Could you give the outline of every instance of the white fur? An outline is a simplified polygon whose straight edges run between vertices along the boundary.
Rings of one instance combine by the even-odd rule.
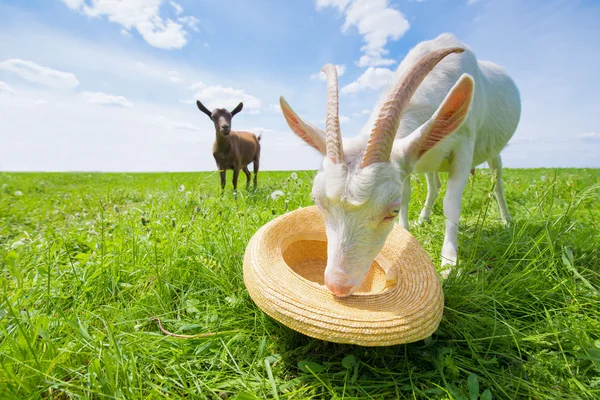
[[[399,222],[408,230],[408,205],[410,197],[410,172],[427,173],[428,196],[419,221],[428,220],[440,187],[438,172],[449,172],[444,201],[444,214],[447,220],[444,244],[442,250],[442,265],[455,265],[458,253],[457,236],[462,194],[472,168],[486,161],[497,176],[495,192],[499,205],[501,218],[505,221],[511,220],[502,190],[500,153],[514,133],[520,118],[520,96],[515,84],[502,68],[490,62],[477,61],[472,51],[451,34],[444,34],[432,40],[421,43],[411,50],[396,71],[396,81],[421,57],[436,49],[455,47],[466,48],[463,53],[449,55],[432,70],[414,94],[401,120],[394,145],[390,162],[380,163],[361,169],[360,164],[371,130],[388,92],[383,93],[369,120],[357,138],[343,140],[345,165],[338,165],[325,158],[322,171],[317,174],[313,187],[313,197],[323,212],[326,221],[328,242],[328,261],[325,273],[326,285],[337,295],[349,295],[361,285],[372,261],[383,245],[393,225],[384,217],[393,209],[399,210]],[[470,75],[474,82],[471,106],[462,124],[452,133],[418,158],[411,144],[420,138],[449,92],[464,74]],[[319,135],[323,132],[315,130],[311,135]]]

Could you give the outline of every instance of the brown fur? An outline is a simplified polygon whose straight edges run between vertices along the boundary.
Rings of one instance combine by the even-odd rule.
[[[237,182],[240,169],[246,174],[247,180],[247,186],[249,186],[251,175],[247,167],[249,163],[253,162],[254,172],[254,188],[256,188],[257,182],[257,176],[259,168],[260,150],[260,136],[258,137],[254,134],[250,132],[238,131],[232,131],[226,136],[217,134],[217,137],[213,145],[213,154],[218,168],[221,173],[221,187],[224,188],[225,184],[225,170],[233,170],[233,186],[235,191],[237,188]]]
[[[260,157],[260,141],[261,137],[250,132],[238,131],[231,131],[231,121],[234,115],[241,111],[243,107],[243,103],[241,103],[231,112],[225,109],[218,108],[211,112],[207,110],[201,102],[197,101],[198,108],[207,115],[215,123],[216,137],[213,147],[213,156],[220,172],[221,184],[221,188],[224,189],[226,181],[226,170],[233,170],[233,176],[232,183],[235,191],[237,188],[237,184],[240,169],[244,172],[247,178],[247,187],[249,187],[251,174],[247,167],[249,163],[253,162],[254,176],[253,184],[256,189]]]

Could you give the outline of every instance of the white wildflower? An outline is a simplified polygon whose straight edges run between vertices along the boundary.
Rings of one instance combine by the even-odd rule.
[[[541,179],[541,181],[545,182],[547,180],[547,176],[546,175],[542,175],[540,179]]]
[[[296,180],[298,179],[297,173],[295,172],[293,172],[290,177],[291,179]]]
[[[272,192],[270,196],[271,196],[272,200],[275,200],[284,195],[284,192],[280,190],[275,190],[277,191]]]
[[[13,249],[21,246],[25,244],[26,243],[26,239],[24,238],[22,238],[16,241],[11,245],[11,249]]]
[[[182,183],[182,185],[180,185],[179,190],[180,192],[184,192],[185,191],[185,187]]]
[[[23,193],[20,191],[16,191],[15,190],[14,195],[18,197],[21,196],[22,196]]]

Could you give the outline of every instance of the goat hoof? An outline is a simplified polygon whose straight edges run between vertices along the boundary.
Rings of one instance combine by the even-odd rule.
[[[416,226],[423,226],[431,222],[430,218],[428,217],[419,217],[417,221]]]
[[[446,279],[452,271],[454,269],[452,268],[456,266],[456,257],[444,257],[442,254],[441,269],[440,274],[443,279]]]
[[[442,279],[447,279],[451,272],[452,272],[453,268],[449,267],[448,268],[441,270],[439,273]]]

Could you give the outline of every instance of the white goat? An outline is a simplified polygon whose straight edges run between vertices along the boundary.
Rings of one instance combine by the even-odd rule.
[[[324,155],[323,168],[315,177],[312,195],[325,217],[328,242],[328,258],[325,273],[325,282],[330,291],[339,296],[348,296],[361,285],[373,259],[379,252],[391,230],[393,221],[399,216],[401,225],[408,229],[408,206],[411,192],[410,172],[427,173],[428,195],[419,220],[428,220],[440,188],[438,172],[449,172],[443,206],[446,222],[445,240],[442,249],[442,266],[455,265],[457,257],[457,236],[462,194],[472,168],[487,161],[496,176],[495,193],[503,221],[510,220],[503,192],[501,177],[502,167],[500,153],[514,133],[520,118],[520,95],[514,83],[501,67],[490,62],[477,61],[472,51],[451,34],[443,34],[433,40],[422,42],[410,51],[398,68],[396,75],[397,81],[382,98],[359,137],[342,141],[338,113],[337,74],[334,65],[328,64],[323,67],[327,80],[326,132],[300,119],[282,97],[280,101],[283,114],[292,130],[301,138]]]

